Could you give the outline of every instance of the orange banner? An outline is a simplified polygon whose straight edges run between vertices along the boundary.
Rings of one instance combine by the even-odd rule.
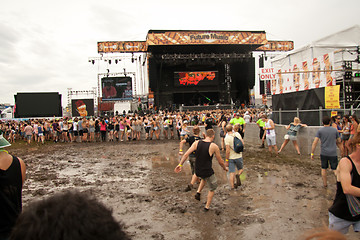
[[[289,51],[294,49],[294,45],[293,41],[269,41],[262,46],[256,49],[258,51]]]
[[[122,52],[146,52],[146,42],[142,41],[116,41],[112,42],[98,42],[98,53],[103,53]]]
[[[255,44],[262,45],[267,43],[266,36],[265,32],[254,32],[232,31],[221,31],[217,32],[213,31],[174,31],[152,32],[150,31],[147,36],[147,45],[176,45],[217,44]]]

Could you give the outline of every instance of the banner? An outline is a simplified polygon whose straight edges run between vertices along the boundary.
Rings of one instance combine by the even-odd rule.
[[[101,79],[102,91],[102,99],[103,101],[110,100],[127,100],[132,99],[132,78],[130,77],[105,77]]]
[[[94,100],[92,99],[74,99],[76,100],[72,100],[71,104],[72,110],[72,117],[81,117],[94,116]]]
[[[323,87],[336,85],[335,76],[335,72],[332,72],[334,64],[334,53],[329,53],[318,57],[301,62],[290,65],[288,64],[281,68],[275,70],[276,74],[276,80],[272,80],[271,88],[272,94],[280,94],[300,91]]]
[[[294,45],[293,41],[268,41],[267,43],[260,47],[255,50],[257,51],[289,51],[294,49]]]
[[[152,32],[149,32],[147,36],[147,45],[179,45],[202,44],[242,44],[246,45],[251,44],[257,44],[262,45],[267,43],[266,36],[265,32],[254,32],[232,31],[167,31],[156,31]]]
[[[341,85],[334,85],[336,86],[325,87],[325,108],[328,109],[336,109],[340,108],[339,98],[340,86]]]
[[[118,41],[114,42],[98,42],[98,53],[104,53],[123,52],[145,52],[147,51],[146,46],[146,42],[142,41]]]

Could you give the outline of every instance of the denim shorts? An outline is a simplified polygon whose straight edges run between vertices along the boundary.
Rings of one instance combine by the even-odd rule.
[[[329,166],[329,162],[330,164],[330,166],[332,170],[336,170],[338,163],[338,161],[337,156],[328,156],[320,155],[321,163],[321,168],[323,169],[327,169]]]
[[[235,159],[229,159],[229,173],[231,173],[235,172],[235,165],[238,170],[243,169],[243,160],[242,158],[239,158]]]
[[[329,213],[329,229],[338,231],[344,234],[346,234],[348,231],[350,226],[352,225],[355,232],[359,232],[360,230],[360,221],[355,222],[342,219],[337,217],[330,212]]]

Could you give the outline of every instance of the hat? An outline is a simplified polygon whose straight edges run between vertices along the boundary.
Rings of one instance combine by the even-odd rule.
[[[237,111],[236,116],[240,116],[240,112],[239,114]]]
[[[0,129],[0,148],[2,148],[7,147],[12,145],[3,137],[3,133]]]

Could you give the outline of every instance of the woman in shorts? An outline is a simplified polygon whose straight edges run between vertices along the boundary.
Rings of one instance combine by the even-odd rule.
[[[343,147],[343,156],[345,156],[349,155],[349,149],[347,147],[349,138],[350,140],[351,123],[348,115],[344,115],[343,117],[342,130],[341,138]]]
[[[300,155],[300,150],[297,141],[297,134],[301,127],[307,127],[307,125],[305,124],[301,124],[301,122],[299,118],[297,117],[295,117],[293,122],[289,124],[289,125],[285,127],[288,131],[286,135],[284,137],[284,141],[278,153],[280,153],[288,143],[291,139],[296,150],[298,155]]]
[[[111,118],[110,117],[108,124],[109,140],[109,141],[113,141],[114,139],[114,124]]]
[[[226,131],[227,120],[225,115],[222,115],[219,122],[218,127],[220,127],[220,131],[221,145],[221,150],[224,151],[225,149],[225,144],[224,142]]]
[[[119,126],[120,134],[120,141],[124,141],[124,136],[127,136],[125,135],[126,121],[122,118],[120,118]]]
[[[90,137],[89,141],[92,142],[95,140],[95,119],[93,118],[91,118],[88,123],[89,125],[89,133]]]

